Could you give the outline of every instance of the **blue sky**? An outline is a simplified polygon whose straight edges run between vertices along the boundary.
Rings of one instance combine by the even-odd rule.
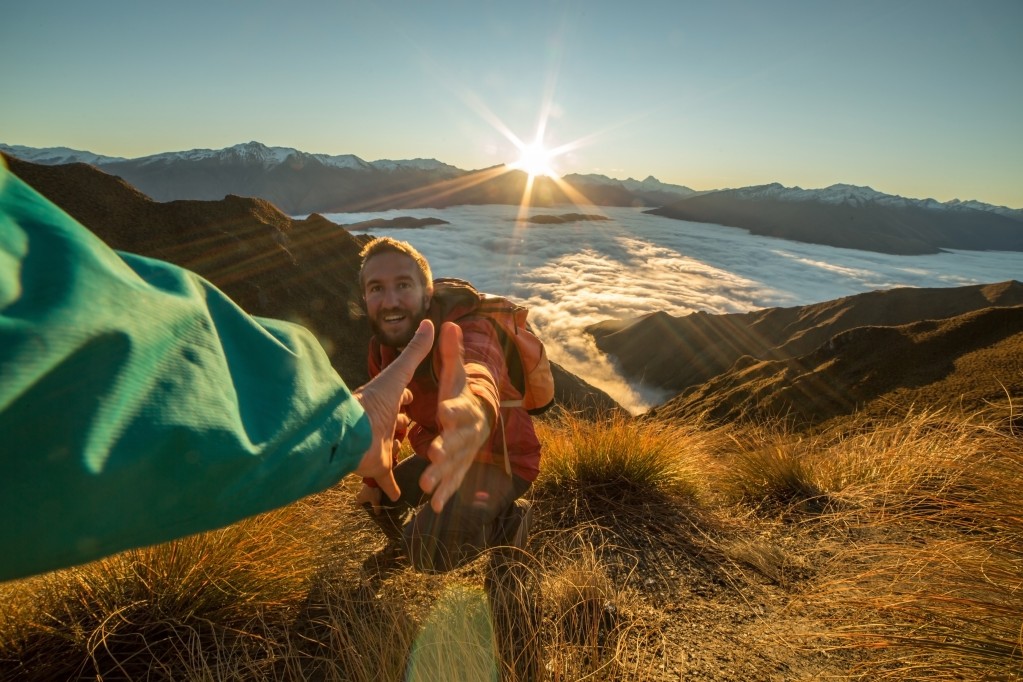
[[[516,160],[518,152],[503,130],[531,142],[542,119],[547,147],[572,147],[552,162],[557,171],[658,179],[703,190],[775,182],[812,189],[843,181],[915,198],[972,199],[1023,208],[1023,3],[1018,0],[958,2],[926,0],[780,2],[502,1],[375,2],[184,0],[174,3],[37,1],[6,4],[0,24],[0,142],[40,147],[62,146],[125,157],[196,148],[219,148],[252,140],[319,153],[355,154],[367,160],[432,157],[468,170]]]

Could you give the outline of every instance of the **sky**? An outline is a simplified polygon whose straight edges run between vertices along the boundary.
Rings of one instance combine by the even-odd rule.
[[[621,179],[649,177],[702,190],[771,183],[814,189],[842,182],[914,198],[959,199],[1023,208],[1023,3],[1018,0],[701,1],[503,0],[374,1],[182,0],[175,2],[38,0],[6,3],[0,14],[0,143],[38,147],[61,146],[124,158],[198,148],[217,149],[253,140],[313,153],[354,154],[366,160],[434,158],[469,171],[517,160],[520,146],[540,138],[544,147],[562,151],[550,164],[559,173],[597,173]]]
[[[584,327],[609,319],[627,319],[658,311],[680,316],[702,310],[711,314],[742,313],[763,308],[805,305],[895,286],[954,287],[1019,279],[1023,269],[1023,252],[951,251],[933,255],[901,256],[803,243],[749,234],[746,230],[669,219],[626,208],[603,208],[610,220],[550,226],[516,222],[517,206],[464,206],[445,209],[416,209],[367,214],[327,214],[327,218],[344,225],[378,217],[405,215],[442,218],[451,224],[432,228],[375,230],[371,233],[409,241],[427,257],[434,275],[465,278],[484,291],[503,294],[528,305],[530,320],[547,347],[551,359],[606,392],[636,414],[663,401],[668,395],[624,382],[607,357],[597,351]],[[532,212],[551,213],[549,208]]]

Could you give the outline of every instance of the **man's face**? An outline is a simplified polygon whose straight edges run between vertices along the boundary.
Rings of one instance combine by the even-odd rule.
[[[385,251],[370,258],[365,264],[363,270],[364,294],[370,325],[381,344],[398,348],[406,346],[412,338],[421,321],[425,318],[430,296],[420,278],[420,272],[414,260],[404,254]]]

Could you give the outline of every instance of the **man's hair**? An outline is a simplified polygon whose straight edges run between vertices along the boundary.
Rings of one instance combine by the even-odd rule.
[[[408,242],[398,240],[388,237],[379,237],[367,243],[362,249],[360,253],[361,262],[359,276],[360,288],[364,293],[365,289],[364,272],[366,264],[371,258],[382,253],[390,252],[402,254],[410,258],[416,263],[420,276],[422,285],[428,290],[432,290],[433,277],[429,264],[424,256]]]

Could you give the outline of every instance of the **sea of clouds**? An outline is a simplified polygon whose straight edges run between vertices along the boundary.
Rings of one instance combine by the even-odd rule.
[[[768,307],[804,305],[895,286],[951,287],[1023,278],[1023,253],[956,251],[924,256],[897,256],[802,243],[752,235],[741,229],[667,219],[627,208],[586,209],[588,213],[599,212],[612,220],[543,225],[517,221],[518,207],[490,205],[364,213],[326,214],[327,219],[346,225],[374,218],[437,217],[451,224],[423,229],[375,229],[370,234],[391,236],[410,242],[428,258],[436,276],[459,277],[473,282],[480,290],[507,295],[531,306],[530,319],[545,342],[551,359],[608,393],[635,414],[670,397],[624,381],[610,360],[596,349],[591,337],[582,331],[587,325],[611,318],[626,319],[661,310],[677,316],[699,311],[714,313],[744,312]],[[552,209],[530,209],[528,215],[580,212],[575,206]]]

